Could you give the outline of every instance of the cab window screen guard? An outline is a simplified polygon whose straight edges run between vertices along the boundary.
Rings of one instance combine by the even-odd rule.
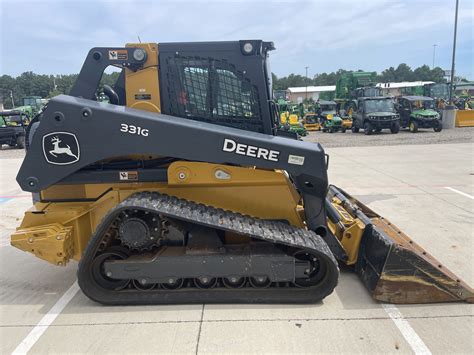
[[[168,72],[166,73],[167,87],[165,94],[169,96],[169,114],[191,119],[229,126],[263,133],[263,122],[259,102],[258,90],[248,79],[231,64],[224,60],[196,57],[174,56],[167,59]]]

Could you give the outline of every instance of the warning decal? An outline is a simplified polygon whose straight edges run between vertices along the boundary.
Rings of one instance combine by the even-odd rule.
[[[304,156],[290,155],[289,156],[288,163],[290,164],[299,165],[303,165],[305,160],[305,158]]]
[[[109,60],[117,60],[124,61],[128,60],[128,51],[125,49],[121,49],[117,50],[110,50],[108,51],[109,55]]]
[[[151,100],[151,94],[135,94],[135,100]]]
[[[137,181],[138,179],[138,172],[136,171],[126,171],[122,172],[119,172],[119,177],[121,181]]]

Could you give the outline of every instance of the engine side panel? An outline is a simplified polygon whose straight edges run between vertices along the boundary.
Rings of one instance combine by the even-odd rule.
[[[31,252],[51,263],[65,265],[69,258],[80,259],[91,235],[108,211],[135,192],[142,191],[154,191],[211,206],[268,220],[284,220],[293,226],[304,227],[303,217],[300,212],[300,197],[294,190],[293,186],[284,173],[279,172],[192,162],[179,162],[172,163],[168,170],[168,183],[133,183],[62,185],[54,185],[41,192],[41,199],[45,202],[38,202],[31,210],[26,212],[22,223],[12,238],[12,244],[22,250]],[[74,242],[67,254],[63,250],[68,239]],[[225,172],[229,176],[224,180],[216,178],[216,172]],[[65,237],[57,241],[58,230],[64,230]],[[34,237],[41,231],[41,240]],[[184,172],[185,179],[180,179]],[[57,253],[63,253],[59,258]]]

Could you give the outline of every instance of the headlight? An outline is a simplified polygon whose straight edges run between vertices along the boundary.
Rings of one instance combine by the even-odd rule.
[[[146,58],[146,52],[142,48],[138,48],[133,51],[133,57],[136,61],[140,62],[145,60]]]
[[[250,54],[253,50],[253,45],[249,42],[248,42],[243,45],[243,49],[246,54]]]

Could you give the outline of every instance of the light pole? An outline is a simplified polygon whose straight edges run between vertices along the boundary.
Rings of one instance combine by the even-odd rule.
[[[456,0],[455,17],[454,33],[453,46],[452,61],[450,86],[449,97],[449,104],[452,105],[453,103],[452,98],[453,90],[453,86],[455,70],[455,58],[456,44],[457,28],[458,10],[459,0]]]
[[[435,63],[435,56],[437,44],[433,44],[433,56],[432,65],[432,69],[434,69]]]
[[[15,107],[13,95],[13,91],[11,89],[10,92],[10,96],[12,103],[12,108],[15,109]]]
[[[308,100],[307,93],[308,95],[307,89],[308,91],[308,68],[310,67],[306,66],[305,69],[305,75],[307,80],[306,81],[306,93],[305,95],[306,101]]]

